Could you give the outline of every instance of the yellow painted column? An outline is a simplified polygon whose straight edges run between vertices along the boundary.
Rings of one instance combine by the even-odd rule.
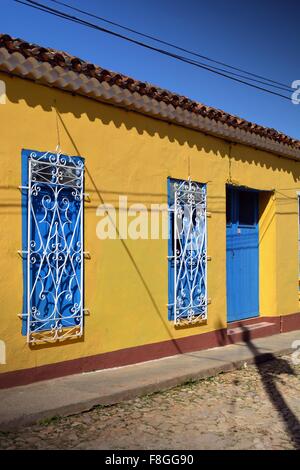
[[[277,228],[276,243],[276,254],[277,261],[276,265],[277,301],[277,315],[284,315],[292,313],[296,313],[299,309],[298,300],[298,212],[297,195],[295,190],[282,191],[282,190],[275,193],[276,199],[276,224]]]
[[[263,316],[272,316],[277,314],[277,291],[276,286],[277,282],[276,271],[277,254],[276,249],[276,229],[275,196],[274,192],[267,191],[259,193],[259,298],[260,314]]]

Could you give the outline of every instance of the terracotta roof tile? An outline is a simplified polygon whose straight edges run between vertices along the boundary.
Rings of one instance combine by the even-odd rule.
[[[185,97],[147,83],[142,82],[118,73],[107,70],[95,65],[84,61],[77,57],[72,56],[65,52],[43,47],[29,43],[21,39],[13,38],[7,34],[0,34],[0,47],[4,47],[11,53],[18,52],[26,58],[33,57],[42,62],[47,62],[53,67],[58,66],[87,76],[96,78],[100,82],[106,81],[111,85],[115,84],[132,92],[136,92],[143,96],[147,96],[161,102],[172,105],[176,108],[181,108],[235,128],[239,128],[251,133],[266,137],[277,142],[286,144],[300,150],[300,141],[292,138],[274,129],[258,125],[215,108],[209,107]]]

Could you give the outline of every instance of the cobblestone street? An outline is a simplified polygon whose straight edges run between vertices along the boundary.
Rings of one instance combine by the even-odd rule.
[[[292,365],[290,357],[286,356],[279,359],[256,366],[246,366],[242,369],[178,387],[168,391],[147,396],[114,406],[98,407],[88,412],[64,418],[54,418],[14,432],[0,433],[0,449],[198,449],[300,449],[300,365]]]

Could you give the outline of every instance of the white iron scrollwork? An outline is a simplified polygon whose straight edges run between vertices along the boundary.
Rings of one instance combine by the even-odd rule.
[[[174,183],[174,230],[173,228],[174,264],[173,272],[174,276],[174,293],[173,316],[175,324],[192,323],[207,319],[207,248],[206,225],[206,185],[200,184],[189,180]]]
[[[82,158],[50,153],[43,154],[31,152],[28,161],[28,196],[27,205],[28,209],[27,224],[27,312],[26,316],[27,334],[27,342],[32,343],[61,340],[82,336],[83,330],[83,191],[84,165]]]

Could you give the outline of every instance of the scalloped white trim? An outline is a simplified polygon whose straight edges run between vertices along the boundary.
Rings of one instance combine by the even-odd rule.
[[[142,96],[135,92],[131,93],[128,89],[121,88],[116,85],[111,86],[106,82],[100,83],[96,78],[88,78],[83,74],[66,70],[59,66],[52,67],[49,63],[38,62],[34,57],[25,58],[18,52],[10,53],[4,48],[0,48],[0,70],[12,73],[21,77],[28,78],[55,87],[99,100],[108,102],[167,120],[184,126],[250,146],[269,151],[282,156],[296,159],[300,159],[300,150],[244,130],[231,127],[226,124],[209,119],[179,108],[174,107],[163,102],[159,102],[146,96]]]

